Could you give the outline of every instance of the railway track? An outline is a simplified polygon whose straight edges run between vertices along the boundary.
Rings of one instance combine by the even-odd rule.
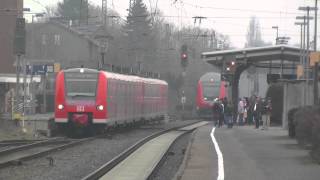
[[[23,145],[29,144],[42,141],[49,140],[47,139],[39,139],[37,140],[8,140],[0,141],[0,151],[5,148],[8,149],[10,147],[18,146]]]
[[[208,122],[199,122],[194,124],[181,127],[172,128],[167,130],[162,131],[151,135],[141,140],[105,164],[95,171],[83,178],[82,180],[113,179],[133,180],[138,179],[140,180],[149,178],[165,156],[170,147],[174,142],[177,139],[184,134],[192,131],[198,127],[205,125]]]
[[[93,140],[101,136],[95,136],[97,137],[93,137],[82,139],[75,139],[61,138],[57,138],[35,142],[30,142],[27,144],[15,147],[11,147],[11,148],[0,151],[0,168],[3,168],[12,165],[21,165],[24,161],[44,156],[53,152],[62,150],[82,143]]]

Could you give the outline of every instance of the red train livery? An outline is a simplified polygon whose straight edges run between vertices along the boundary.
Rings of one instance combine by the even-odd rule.
[[[227,96],[226,84],[225,81],[221,81],[221,77],[219,73],[210,72],[203,75],[198,82],[197,91],[196,104],[197,102],[197,113],[200,118],[211,118],[212,116],[212,106],[216,98],[221,99]]]
[[[60,71],[57,75],[56,79],[55,102],[55,122],[59,125],[73,125],[73,127],[86,127],[92,125],[96,127],[103,127],[143,120],[163,119],[167,111],[167,92],[168,86],[166,82],[161,80],[145,78],[134,76],[124,75],[84,68],[75,68]]]

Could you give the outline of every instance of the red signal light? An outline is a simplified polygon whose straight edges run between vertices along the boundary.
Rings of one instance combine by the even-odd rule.
[[[182,53],[181,55],[181,59],[185,60],[186,58],[187,60],[187,56],[188,57],[186,53]]]

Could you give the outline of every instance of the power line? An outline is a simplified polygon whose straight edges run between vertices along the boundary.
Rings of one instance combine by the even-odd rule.
[[[41,6],[46,9],[46,6],[45,6],[37,0],[32,0],[33,2]]]
[[[273,11],[263,10],[249,9],[245,9],[229,8],[214,7],[208,6],[204,6],[188,3],[184,2],[185,5],[191,6],[196,8],[211,9],[219,10],[236,11],[240,11],[244,12],[242,11],[248,12],[248,11],[252,12],[265,13],[277,14],[281,13],[297,15],[298,14],[303,14],[301,13],[295,12],[291,12]]]
[[[253,17],[249,16],[206,16],[202,18],[213,19],[249,19]],[[297,17],[295,16],[291,16],[283,17],[279,18],[279,17],[266,16],[264,17],[258,17],[256,18],[263,19],[294,19]],[[158,17],[169,18],[194,18],[194,16],[184,16],[168,15],[159,15],[158,13]],[[133,18],[146,17],[150,15],[137,15],[135,16],[130,16],[130,18]],[[126,16],[121,16],[124,17],[128,17]]]

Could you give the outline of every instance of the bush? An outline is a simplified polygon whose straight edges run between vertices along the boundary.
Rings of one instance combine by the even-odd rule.
[[[303,146],[306,146],[311,144],[312,142],[312,120],[314,115],[313,111],[312,106],[306,106],[301,108],[295,113],[294,117],[294,121],[296,138],[299,144]]]
[[[312,129],[312,147],[311,156],[320,163],[320,107],[316,107],[315,109],[314,107],[315,113],[315,115],[312,124],[313,124]]]
[[[320,163],[320,107],[310,106],[305,106],[307,107],[300,108],[294,115],[294,122],[296,136],[297,140],[300,145],[307,146],[311,145],[311,153],[310,153],[313,158]]]

